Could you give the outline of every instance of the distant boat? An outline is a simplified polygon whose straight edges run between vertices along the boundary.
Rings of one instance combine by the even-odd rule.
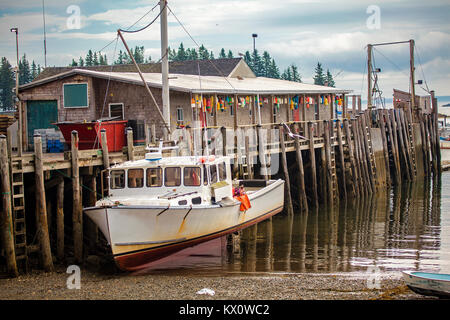
[[[450,298],[450,274],[432,273],[419,272],[409,271],[403,271],[403,277],[407,286],[413,291],[419,294]]]
[[[443,105],[440,106],[443,107],[450,107],[450,103]]]

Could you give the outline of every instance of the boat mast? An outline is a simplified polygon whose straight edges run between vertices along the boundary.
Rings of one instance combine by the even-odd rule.
[[[160,2],[161,14],[160,18],[161,26],[161,57],[162,85],[162,93],[163,115],[166,123],[170,128],[170,114],[169,81],[168,77],[169,73],[168,54],[168,39],[167,16],[167,0],[161,0]],[[165,140],[169,139],[169,133],[164,129],[164,136]]]

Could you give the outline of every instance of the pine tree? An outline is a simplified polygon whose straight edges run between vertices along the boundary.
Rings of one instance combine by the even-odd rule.
[[[281,79],[285,80],[292,81],[292,77],[291,68],[289,67],[285,69],[281,75]]]
[[[80,56],[78,63],[78,66],[82,66],[80,67],[84,66],[84,61],[82,57]]]
[[[2,57],[1,61],[0,72],[0,103],[1,107],[5,110],[11,110],[13,106],[13,99],[14,95],[13,91],[15,87],[15,77],[13,69],[6,57]]]
[[[324,85],[326,80],[323,71],[322,66],[320,62],[319,61],[315,69],[315,74],[313,78],[314,80],[314,84],[319,85]]]
[[[25,53],[19,61],[19,83],[20,85],[28,83],[32,81],[30,66],[30,65],[27,59],[26,60],[26,55]]]
[[[263,52],[262,60],[262,64],[263,68],[262,72],[262,76],[266,77],[270,77],[270,72],[271,62],[272,60],[269,53],[266,51]]]
[[[78,66],[78,64],[73,58],[72,61],[70,65],[68,66],[74,67]]]
[[[144,63],[144,46],[135,46],[134,52],[132,48],[131,51],[131,53],[136,62],[137,63],[139,64]],[[132,63],[131,57],[127,63]]]
[[[257,49],[255,49],[252,54],[251,56],[252,62],[252,69],[256,76],[262,76],[264,71],[262,58],[261,57],[259,54]]]
[[[177,61],[184,61],[188,59],[188,57],[186,51],[182,42],[181,42],[176,55]]]
[[[233,51],[229,50],[227,56],[227,58],[233,58],[234,57],[232,52]]]
[[[328,68],[327,71],[326,80],[327,86],[331,87],[335,87],[335,83],[331,73],[330,72]]]
[[[220,51],[219,56],[219,58],[226,58],[226,55],[225,50],[223,47]]]
[[[209,59],[212,60],[214,60],[215,59],[213,51],[211,51],[209,55]]]
[[[196,48],[192,48],[187,50],[188,60],[198,60],[198,54],[196,50],[194,49]]]
[[[198,56],[199,54],[199,59],[204,60],[208,60],[210,57],[210,55],[208,51],[204,46],[203,44],[202,44],[199,49]]]
[[[92,61],[92,65],[94,66],[98,66],[99,64],[98,55],[97,57],[97,52],[94,52]]]
[[[175,50],[174,49],[170,49],[170,46],[168,49],[168,57],[169,61],[176,61],[177,59],[177,54]]]
[[[276,64],[274,59],[272,57],[272,59],[269,70],[269,77],[271,78],[280,79],[280,72],[278,66]]]
[[[301,77],[298,71],[298,67],[294,64],[293,63],[290,67],[292,71],[292,81],[299,82],[301,82]]]
[[[34,60],[32,62],[31,71],[31,75],[33,80],[37,77],[38,73],[37,67]]]
[[[249,67],[253,70],[253,65],[252,58],[249,52],[250,51],[246,51],[244,56],[244,60]]]
[[[93,53],[91,49],[90,48],[85,58],[85,65],[88,66],[92,66],[93,64],[93,62],[94,58]]]

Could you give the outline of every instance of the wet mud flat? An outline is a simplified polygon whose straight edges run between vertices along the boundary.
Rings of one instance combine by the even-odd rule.
[[[68,289],[67,281],[71,274],[66,273],[66,268],[58,268],[56,272],[47,273],[36,271],[11,279],[0,279],[0,299],[5,300],[153,300],[306,300],[412,300],[437,299],[416,294],[408,289],[399,275],[389,276],[383,276],[376,286],[368,284],[367,278],[362,275],[347,273],[332,274],[328,273],[266,273],[206,275],[194,274],[167,274],[159,273],[142,275],[126,273],[107,273],[90,270],[89,268],[81,268],[80,289]],[[214,290],[214,295],[201,295],[196,293],[203,288]]]

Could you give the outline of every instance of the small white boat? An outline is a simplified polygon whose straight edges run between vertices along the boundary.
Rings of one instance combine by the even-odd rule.
[[[450,298],[450,274],[432,273],[421,272],[407,271],[403,271],[403,277],[407,286],[413,291],[419,294],[425,295],[429,295]]]
[[[189,156],[164,158],[161,151],[146,154],[146,159],[127,162],[113,166],[103,172],[102,179],[108,185],[109,195],[96,202],[95,207],[84,208],[84,212],[94,221],[110,244],[115,261],[120,269],[132,271],[144,268],[149,263],[191,246],[232,233],[257,223],[282,211],[284,203],[284,180],[231,180],[230,158],[221,156],[195,157]],[[238,195],[233,191],[238,189],[240,184],[246,190]]]

